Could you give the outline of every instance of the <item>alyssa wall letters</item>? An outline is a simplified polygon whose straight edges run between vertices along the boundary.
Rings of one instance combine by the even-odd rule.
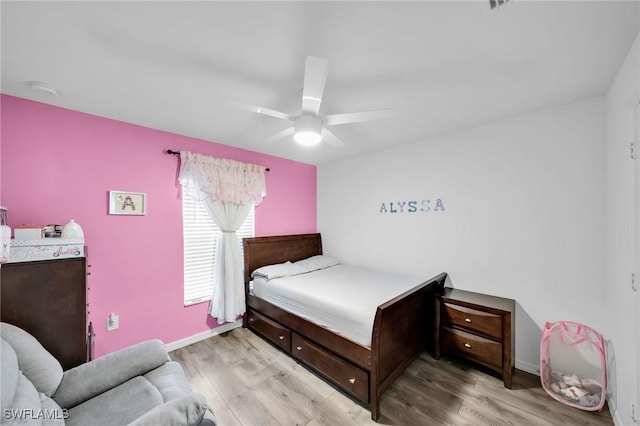
[[[438,198],[433,201],[429,199],[425,199],[420,201],[415,200],[405,201],[382,202],[379,209],[379,213],[385,214],[404,213],[417,213],[438,212],[442,212],[446,210],[442,199]]]

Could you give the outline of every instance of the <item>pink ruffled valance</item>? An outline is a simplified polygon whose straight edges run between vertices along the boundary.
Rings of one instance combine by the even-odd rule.
[[[183,187],[184,194],[200,200],[208,197],[215,201],[240,205],[254,204],[258,205],[266,194],[265,173],[266,168],[262,166],[228,159],[212,157],[187,151],[180,151],[181,163],[179,181]]]

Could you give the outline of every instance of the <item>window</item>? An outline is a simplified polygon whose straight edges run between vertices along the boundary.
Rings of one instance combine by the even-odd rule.
[[[189,305],[210,300],[213,288],[213,271],[216,241],[220,229],[212,220],[202,202],[185,195],[183,199],[183,228],[184,250],[184,304]],[[240,239],[254,236],[254,208],[252,208],[247,218],[237,233]],[[241,258],[243,254],[241,245]]]

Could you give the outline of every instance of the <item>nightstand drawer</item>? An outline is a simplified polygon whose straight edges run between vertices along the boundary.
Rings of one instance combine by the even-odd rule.
[[[271,320],[249,309],[248,314],[248,326],[290,354],[291,348],[291,334],[290,330]]]
[[[441,343],[443,351],[457,353],[468,359],[474,360],[491,368],[500,370],[502,367],[502,344],[498,342],[488,339],[460,330],[447,327],[442,327],[441,333]]]
[[[502,323],[502,316],[465,307],[448,303],[443,303],[442,312],[442,323],[458,326],[483,335],[494,338],[501,341],[503,336]]]

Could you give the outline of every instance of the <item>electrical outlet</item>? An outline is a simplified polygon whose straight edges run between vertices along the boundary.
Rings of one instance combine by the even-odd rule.
[[[111,331],[115,330],[119,328],[119,317],[115,313],[111,313],[107,319],[107,331]]]

